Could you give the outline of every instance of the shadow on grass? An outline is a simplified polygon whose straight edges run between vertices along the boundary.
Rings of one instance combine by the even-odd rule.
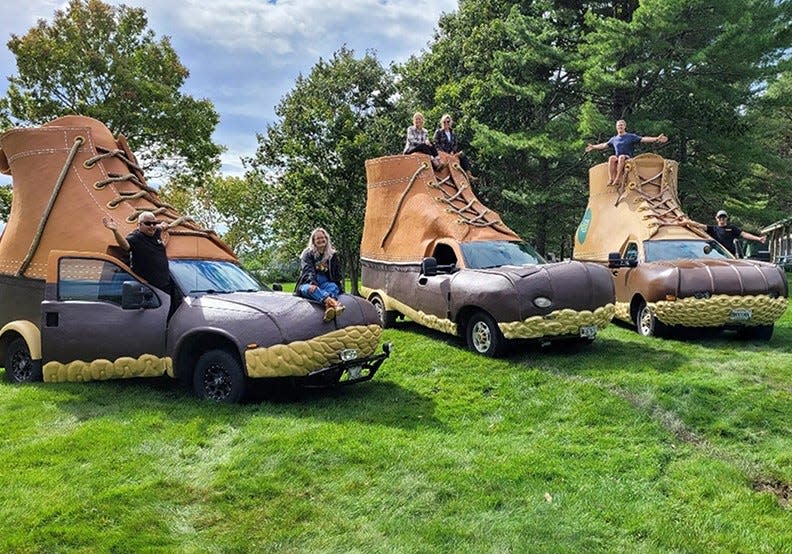
[[[331,422],[349,421],[407,429],[422,427],[443,427],[434,415],[435,405],[433,400],[391,382],[378,381],[376,377],[371,381],[345,387],[322,389],[295,388],[285,380],[251,380],[247,401],[241,404],[220,404],[195,398],[192,391],[167,377],[101,381],[82,383],[32,383],[21,385],[9,385],[36,389],[49,397],[47,401],[55,403],[81,421],[99,418],[119,418],[125,420],[143,413],[162,413],[172,421],[213,418],[218,422],[233,420],[237,425],[240,420],[265,414],[277,417],[306,418]]]
[[[540,366],[539,369],[547,369],[559,373],[570,373],[589,372],[597,370],[639,372],[651,369],[660,372],[672,372],[688,361],[689,357],[675,350],[673,343],[667,339],[655,338],[644,338],[636,335],[628,340],[598,337],[592,344],[585,344],[570,340],[559,340],[545,344],[537,340],[508,340],[503,359],[507,362],[528,366]],[[399,322],[394,329],[438,342],[437,349],[448,347],[465,352],[469,351],[464,339],[427,328],[413,322]]]
[[[658,339],[644,339],[637,342],[630,342],[612,338],[599,337],[592,344],[585,346],[566,344],[562,341],[540,349],[526,350],[520,357],[513,360],[530,365],[539,365],[560,374],[571,374],[605,372],[638,373],[650,370],[663,373],[674,372],[689,361],[690,357],[674,349],[669,343]]]

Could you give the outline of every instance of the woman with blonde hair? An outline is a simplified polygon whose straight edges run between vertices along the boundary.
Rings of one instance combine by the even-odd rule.
[[[338,297],[343,291],[343,276],[340,262],[331,241],[329,233],[324,228],[317,228],[312,231],[307,244],[300,257],[300,265],[301,273],[297,283],[297,293],[306,298],[322,303],[325,308],[324,321],[328,322],[344,311],[345,307],[338,301]]]
[[[437,150],[428,139],[428,131],[423,127],[425,119],[421,112],[416,112],[413,116],[413,125],[407,128],[406,135],[406,142],[403,154],[409,154],[418,152],[430,155],[432,158],[432,164],[435,170],[439,172],[446,164],[439,159]]]
[[[455,154],[459,157],[460,166],[467,176],[470,181],[479,180],[471,174],[471,162],[460,149],[457,140],[457,136],[452,128],[453,122],[450,114],[445,113],[440,120],[440,126],[436,131],[433,138],[436,149],[451,154]]]

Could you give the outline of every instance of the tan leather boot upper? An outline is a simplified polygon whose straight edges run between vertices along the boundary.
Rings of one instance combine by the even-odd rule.
[[[113,234],[101,224],[103,217],[115,219],[123,236],[135,229],[137,215],[142,211],[153,211],[159,220],[168,222],[171,226],[166,245],[168,257],[236,260],[233,253],[212,231],[204,230],[160,201],[156,190],[148,186],[124,137],[114,138],[105,125],[94,119],[81,116],[65,116],[36,128],[17,128],[0,135],[0,171],[13,177],[13,198],[10,216],[0,242],[0,274],[45,278],[48,254],[52,250],[68,250],[112,253],[116,244]]]
[[[589,202],[582,221],[575,235],[574,258],[580,260],[607,261],[609,252],[620,252],[627,242],[654,239],[709,239],[705,232],[678,224],[685,215],[678,200],[677,189],[678,162],[653,154],[643,154],[627,161],[623,182],[608,185],[608,172],[607,163],[600,164],[589,169]]]
[[[429,155],[416,154],[388,156],[366,161],[368,195],[361,246],[361,256],[366,259],[396,262],[416,262],[431,254],[435,243],[444,238],[452,238],[459,241],[500,240],[519,241],[519,237],[502,222],[499,215],[482,204],[471,189],[466,175],[460,166],[457,156],[441,153],[440,157],[447,165],[440,171],[434,172]]]

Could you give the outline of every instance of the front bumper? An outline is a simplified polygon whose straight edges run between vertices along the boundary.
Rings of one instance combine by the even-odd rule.
[[[366,357],[349,359],[311,372],[305,376],[303,386],[307,388],[325,388],[339,386],[344,386],[371,380],[381,365],[390,355],[393,349],[392,344],[388,342],[383,344],[383,353]]]
[[[609,303],[592,311],[584,310],[578,311],[570,309],[564,309],[558,310],[544,316],[533,316],[522,321],[515,322],[499,323],[499,327],[505,338],[510,339],[521,339],[550,338],[560,336],[579,336],[581,327],[595,327],[600,330],[606,327],[614,316],[615,306]]]
[[[658,320],[668,325],[677,325],[689,327],[710,327],[736,325],[743,326],[770,325],[780,318],[786,310],[788,305],[788,299],[783,297],[773,297],[766,295],[748,295],[744,296],[724,295],[715,295],[707,299],[686,298],[673,301],[659,301],[648,304],[654,313]],[[750,315],[744,320],[734,320],[734,314],[739,311]]]

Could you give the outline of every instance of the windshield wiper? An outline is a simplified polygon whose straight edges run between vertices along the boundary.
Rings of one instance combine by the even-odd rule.
[[[229,294],[233,291],[220,290],[212,289],[202,289],[200,290],[191,290],[190,289],[189,294]]]

